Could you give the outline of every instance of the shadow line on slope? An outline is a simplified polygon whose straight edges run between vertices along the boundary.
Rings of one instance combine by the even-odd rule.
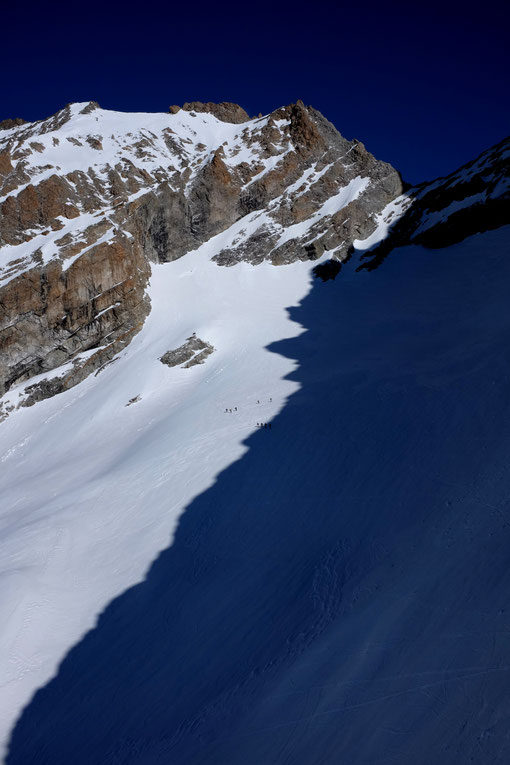
[[[96,625],[65,657],[55,678],[35,694],[13,731],[7,765],[183,764],[198,765],[338,764],[340,752],[348,763],[455,763],[479,751],[478,763],[493,763],[508,750],[503,720],[508,706],[504,680],[487,681],[487,673],[441,683],[447,672],[508,666],[508,651],[499,635],[510,628],[504,609],[509,584],[507,544],[505,459],[510,451],[503,420],[510,414],[504,381],[508,379],[510,319],[505,290],[510,264],[492,254],[493,279],[481,285],[470,277],[473,262],[458,248],[442,258],[442,279],[437,278],[438,259],[414,249],[370,275],[346,266],[337,282],[315,283],[299,307],[290,309],[290,317],[308,329],[299,337],[271,344],[270,350],[300,362],[290,377],[302,384],[267,430],[258,430],[247,439],[248,453],[221,473],[212,487],[193,500],[181,517],[173,544],[154,561],[145,580],[111,601]],[[406,683],[406,676],[423,673],[438,678],[438,691],[428,695]],[[494,382],[490,398],[479,395],[489,379]],[[387,699],[375,713],[370,699]]]

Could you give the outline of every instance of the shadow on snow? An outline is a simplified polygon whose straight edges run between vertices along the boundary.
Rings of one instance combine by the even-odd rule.
[[[300,362],[291,377],[302,385],[274,420],[272,430],[258,430],[247,439],[248,452],[219,475],[214,485],[193,501],[182,515],[173,545],[160,554],[143,581],[112,601],[96,625],[68,654],[54,679],[38,691],[19,719],[11,739],[8,765],[90,765],[111,763],[213,765],[424,763],[508,762],[508,679],[510,618],[506,608],[510,589],[508,536],[510,315],[507,290],[510,264],[498,249],[501,231],[485,237],[482,269],[479,237],[444,252],[425,253],[417,248],[402,250],[376,271],[357,273],[350,263],[335,282],[314,281],[309,295],[289,314],[308,330],[299,337],[274,343],[269,350]]]

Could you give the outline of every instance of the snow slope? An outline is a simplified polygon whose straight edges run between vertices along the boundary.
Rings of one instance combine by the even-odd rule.
[[[97,614],[118,593],[144,576],[150,562],[171,540],[180,514],[192,498],[209,487],[219,472],[245,452],[243,442],[261,420],[268,423],[297,385],[284,379],[294,366],[292,362],[264,349],[273,340],[300,333],[300,326],[290,321],[285,308],[297,304],[309,288],[311,265],[296,264],[284,269],[243,264],[231,269],[220,268],[209,259],[232,234],[227,232],[174,263],[153,266],[150,290],[152,310],[142,331],[117,361],[73,390],[15,413],[0,427],[0,475],[2,555],[0,559],[0,592],[3,620],[0,636],[0,735],[5,743],[13,722],[36,688],[49,679],[68,648],[93,626]],[[166,351],[177,347],[193,332],[216,348],[204,365],[188,369],[166,367],[158,360]],[[8,393],[8,400],[15,404],[24,386]],[[127,407],[128,401],[139,396],[141,400]],[[224,412],[237,406],[235,414]]]
[[[379,270],[357,273],[355,257],[333,282],[311,284],[308,265],[217,268],[208,260],[226,234],[179,261],[155,268],[151,284],[153,310],[144,328],[117,362],[69,392],[16,413],[2,425],[2,534],[6,541],[1,582],[6,626],[2,634],[2,721],[4,738],[35,689],[48,680],[73,644],[55,679],[39,692],[17,722],[7,763],[176,763],[245,765],[311,763],[488,764],[508,762],[508,553],[509,355],[508,226],[432,253],[416,246],[396,250]],[[167,369],[156,358],[194,333],[217,348],[202,367]],[[85,637],[106,604],[120,591]],[[271,432],[255,425],[272,421]]]

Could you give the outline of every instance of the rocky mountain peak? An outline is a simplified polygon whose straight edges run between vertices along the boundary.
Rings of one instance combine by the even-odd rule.
[[[372,232],[374,215],[402,191],[400,176],[392,167],[378,161],[355,142],[344,139],[320,113],[300,101],[253,120],[236,104],[187,103],[167,114],[125,114],[103,110],[96,102],[70,104],[46,120],[18,125],[0,136],[0,297],[3,308],[0,320],[0,393],[12,389],[22,392],[20,402],[29,403],[75,384],[113,358],[141,327],[150,308],[145,291],[153,262],[173,261],[222,233],[222,239],[213,256],[218,265],[232,265],[244,260],[256,265],[266,259],[276,265],[318,258],[325,250],[340,261],[349,255],[353,240]]]
[[[141,327],[150,309],[146,288],[153,264],[172,261],[214,240],[211,257],[218,265],[232,266],[244,260],[256,266],[266,260],[275,266],[327,257],[341,264],[359,243],[411,215],[432,198],[434,185],[407,191],[397,170],[373,157],[359,141],[345,139],[321,113],[299,101],[252,120],[239,105],[191,102],[171,109],[169,114],[127,114],[101,109],[96,102],[70,104],[46,120],[14,125],[0,133],[0,394],[15,388],[22,404],[67,388],[112,359]],[[497,168],[503,185],[508,182],[505,146],[474,172],[465,193]],[[442,189],[459,189],[462,178],[442,182]],[[40,391],[31,380],[41,375],[46,380]],[[501,183],[492,193],[500,195]]]
[[[298,102],[276,110],[271,116],[274,121],[283,120],[287,120],[289,124],[289,134],[297,151],[302,153],[309,154],[326,151],[327,147],[327,143],[321,133],[318,121],[314,117],[314,113],[311,108],[307,108],[301,100],[296,101]]]

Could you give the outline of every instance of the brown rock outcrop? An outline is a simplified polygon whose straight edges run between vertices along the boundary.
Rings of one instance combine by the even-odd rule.
[[[4,177],[13,171],[13,166],[12,166],[10,153],[6,151],[2,151],[0,154],[0,176]]]
[[[22,125],[27,124],[25,120],[21,118],[8,118],[0,121],[0,130],[7,130]]]
[[[53,175],[36,186],[29,184],[15,196],[9,196],[0,207],[0,243],[15,244],[31,239],[30,229],[44,227],[58,228],[62,226],[56,217],[74,218],[79,213],[76,204],[79,200],[75,192],[64,179],[56,175]]]
[[[238,124],[248,122],[250,118],[246,111],[240,106],[234,103],[228,102],[220,102],[222,103],[192,101],[184,103],[182,107],[176,106],[171,106],[169,111],[174,114],[178,112],[181,108],[185,111],[191,112],[192,111],[199,113],[210,113],[218,119],[224,122]]]
[[[99,346],[107,335],[111,344],[119,336],[134,332],[141,327],[149,308],[148,302],[144,295],[150,269],[140,247],[124,237],[111,243],[98,244],[87,251],[65,271],[60,261],[50,261],[46,266],[34,268],[17,277],[0,290],[1,321],[0,328],[0,392],[7,390],[14,384],[62,365],[78,353]]]

